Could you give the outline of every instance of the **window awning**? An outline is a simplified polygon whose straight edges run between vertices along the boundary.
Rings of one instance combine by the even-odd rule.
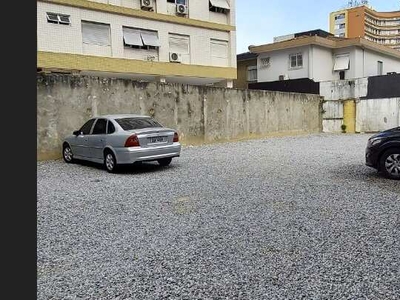
[[[148,46],[159,47],[161,46],[160,43],[158,36],[159,35],[155,32],[141,32],[141,37],[144,45]]]
[[[230,8],[230,7],[227,1],[225,0],[210,0],[211,5],[215,7],[221,8],[229,10]]]
[[[140,32],[136,30],[132,30],[124,28],[123,32],[123,36],[125,44],[133,46],[143,46],[143,43],[140,34]]]
[[[349,66],[350,60],[348,55],[344,55],[342,56],[336,56],[335,58],[334,71],[348,70],[349,68]]]
[[[58,22],[58,15],[54,13],[47,13],[47,20],[54,22]]]

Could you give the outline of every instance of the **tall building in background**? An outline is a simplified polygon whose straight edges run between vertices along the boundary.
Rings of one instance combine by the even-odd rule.
[[[365,5],[354,7],[330,13],[330,32],[339,37],[353,38],[360,37],[364,38],[368,40],[400,50],[400,11],[388,12],[378,12]]]
[[[231,87],[236,76],[236,39],[235,16],[235,0],[59,0],[37,0],[37,69],[42,72],[57,72],[133,79],[138,80],[167,82],[200,85],[215,85]]]

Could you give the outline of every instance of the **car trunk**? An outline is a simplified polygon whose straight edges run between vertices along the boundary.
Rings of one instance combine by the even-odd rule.
[[[160,128],[149,128],[131,130],[137,135],[141,147],[154,147],[173,144],[174,132],[173,130],[159,127]]]

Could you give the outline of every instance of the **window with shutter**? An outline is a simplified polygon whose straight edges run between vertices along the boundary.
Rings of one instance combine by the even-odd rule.
[[[123,27],[123,31],[124,45],[129,46],[133,48],[144,49],[155,49],[161,46],[158,36],[158,32],[143,29],[135,28]]]
[[[214,12],[227,14],[229,12],[230,8],[230,6],[226,0],[210,0],[209,3],[209,10]]]
[[[131,46],[142,47],[143,45],[142,38],[141,40],[140,32],[138,29],[134,29],[125,27],[123,27],[123,35],[124,45],[127,46]]]
[[[82,33],[83,43],[88,44],[103,46],[109,46],[111,45],[110,38],[110,25],[108,24],[96,23],[92,22],[82,21]]]
[[[174,52],[182,54],[188,54],[190,53],[189,42],[189,36],[180,35],[174,34],[170,34],[169,37],[169,52]]]
[[[221,40],[211,39],[210,44],[211,42],[211,56],[213,57],[224,58],[228,58],[228,42],[226,41]]]

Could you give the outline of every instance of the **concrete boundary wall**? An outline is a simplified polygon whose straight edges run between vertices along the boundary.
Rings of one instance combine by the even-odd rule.
[[[374,99],[363,99],[356,101],[356,132],[375,132],[384,130],[400,126],[400,97],[396,98]]]
[[[103,114],[124,113],[134,113],[152,116],[164,125],[178,130],[183,144],[197,144],[264,137],[276,135],[286,135],[322,132],[322,98],[318,95],[232,89],[174,84],[146,83],[128,80],[82,76],[60,75],[37,75],[37,160],[61,158],[61,145],[63,138],[79,128],[89,118]]]

